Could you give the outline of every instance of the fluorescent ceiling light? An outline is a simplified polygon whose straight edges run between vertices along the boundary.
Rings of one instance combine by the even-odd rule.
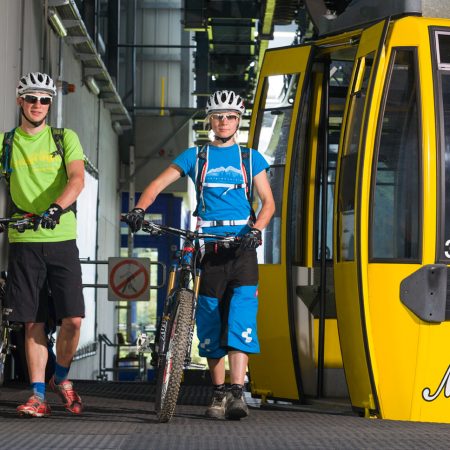
[[[121,135],[123,134],[123,129],[120,123],[121,122],[115,121],[112,124],[112,126],[116,134]]]
[[[91,92],[92,93],[97,96],[99,95],[100,91],[100,89],[97,84],[93,76],[88,76],[85,78],[85,82]]]
[[[48,16],[51,25],[55,32],[61,37],[66,37],[67,35],[67,31],[62,22],[59,16],[55,10],[51,9],[50,11],[49,9],[49,18]]]

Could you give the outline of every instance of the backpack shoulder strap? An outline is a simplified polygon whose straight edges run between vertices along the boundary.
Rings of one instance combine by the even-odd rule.
[[[246,147],[240,147],[242,164],[243,166],[243,170],[245,171],[244,176],[245,180],[248,184],[247,195],[247,199],[248,197],[250,203],[254,202],[253,201],[253,186],[252,163],[252,153],[250,148]]]
[[[197,203],[196,208],[193,214],[194,216],[198,216],[199,204],[201,203],[202,191],[202,185],[204,181],[205,176],[205,172],[207,160],[207,152],[204,147],[198,146],[196,150],[196,158],[195,175],[195,179],[196,197]]]
[[[64,128],[57,128],[51,127],[51,131],[53,139],[57,148],[56,152],[62,157],[63,161],[64,161],[65,152],[64,149]]]
[[[12,171],[11,164],[12,150],[14,137],[16,128],[4,133],[3,146],[2,152],[1,165],[2,174],[5,178],[8,182]]]
[[[57,149],[53,155],[59,155],[62,159],[62,163],[67,176],[68,176],[67,169],[65,161],[64,136],[64,128],[51,127],[51,133]],[[76,216],[76,202],[75,202],[66,209],[68,210],[72,210]]]
[[[251,208],[251,217],[254,223],[256,220],[256,215],[253,208],[253,183],[252,160],[252,149],[245,147],[240,147],[241,154],[242,166],[244,180],[247,184],[246,195]]]
[[[67,169],[65,161],[64,137],[64,128],[57,128],[51,127],[51,133],[57,149],[53,154],[53,156],[58,155],[62,158],[62,161],[64,169],[67,176]]]
[[[2,156],[1,160],[2,170],[2,174],[8,184],[8,191],[10,198],[10,206],[9,208],[11,216],[13,213],[26,214],[26,212],[17,207],[12,199],[9,185],[10,179],[10,175],[12,171],[11,163],[12,159],[12,154],[13,144],[15,133],[16,128],[4,133]]]

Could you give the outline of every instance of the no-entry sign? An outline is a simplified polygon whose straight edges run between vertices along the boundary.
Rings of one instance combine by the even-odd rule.
[[[108,259],[108,299],[111,301],[148,301],[150,297],[150,278],[149,274],[150,270],[150,258],[124,258],[114,257]]]

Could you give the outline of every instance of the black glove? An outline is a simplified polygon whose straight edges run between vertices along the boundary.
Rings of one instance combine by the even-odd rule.
[[[0,223],[0,233],[3,233],[6,229],[6,225],[4,223]]]
[[[262,239],[260,230],[256,228],[252,228],[250,231],[245,234],[242,238],[241,244],[241,248],[248,249],[255,249],[260,245],[262,244]]]
[[[52,203],[46,211],[42,214],[40,222],[42,228],[47,229],[54,229],[59,222],[60,217],[64,211],[57,203]]]
[[[145,211],[141,208],[135,208],[128,212],[125,217],[125,220],[128,224],[132,232],[135,233],[141,229],[143,221],[144,221]]]

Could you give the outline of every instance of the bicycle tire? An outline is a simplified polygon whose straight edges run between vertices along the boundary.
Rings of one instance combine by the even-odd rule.
[[[181,289],[175,293],[174,301],[176,306],[176,310],[173,322],[169,332],[170,336],[167,343],[165,356],[162,357],[159,367],[157,380],[155,408],[159,422],[164,423],[169,421],[172,417],[175,411],[182,379],[185,359],[188,346],[191,327],[193,310],[193,299],[194,293],[186,289]]]
[[[8,325],[4,317],[4,312],[3,307],[5,295],[5,288],[4,283],[0,286],[0,386],[3,386],[5,378],[5,367],[9,344],[8,341],[9,334]]]
[[[9,344],[8,341],[8,337],[9,331],[7,326],[3,321],[0,325],[0,386],[4,385],[5,375],[5,371],[6,359],[8,352],[8,348]]]
[[[0,355],[0,386],[3,386],[5,378],[5,372],[6,358],[6,354],[2,353]]]

